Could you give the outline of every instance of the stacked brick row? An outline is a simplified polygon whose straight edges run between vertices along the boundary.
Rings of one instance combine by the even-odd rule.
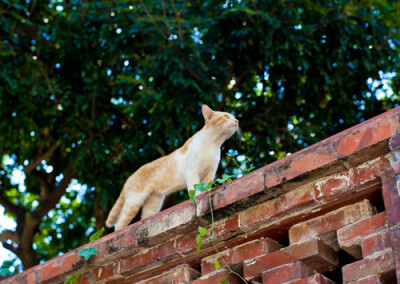
[[[214,239],[219,255],[212,245],[211,240],[209,199],[207,194],[198,197],[198,204],[187,201],[94,242],[98,255],[89,261],[82,279],[82,283],[149,283],[153,284],[172,283],[191,283],[195,284],[218,283],[225,277],[232,283],[244,283],[241,277],[250,283],[358,283],[396,283],[400,278],[400,181],[400,139],[399,108],[258,170],[215,190],[212,195],[215,221]],[[1,282],[6,283],[61,283],[67,278],[83,269],[84,261],[77,253],[86,245]],[[209,228],[198,255],[196,237],[198,225]],[[215,271],[216,259],[222,267]],[[235,272],[229,271],[224,262]]]
[[[251,283],[267,283],[271,284],[294,283],[336,283],[326,277],[323,273],[335,270],[339,267],[338,250],[344,250],[349,253],[356,259],[361,259],[341,267],[343,283],[396,283],[395,268],[386,219],[386,212],[377,213],[375,209],[367,199],[357,203],[340,208],[326,214],[292,226],[289,230],[290,245],[282,248],[281,244],[269,238],[262,238],[239,245],[202,259],[201,268],[202,276],[198,278],[198,273],[194,273],[183,282],[179,282],[181,275],[173,279],[168,272],[153,278],[139,283],[166,284],[165,279],[174,283],[208,284],[219,283],[223,278],[227,278],[231,284],[238,283],[244,283],[240,278],[226,269],[221,257],[234,270]],[[221,263],[222,268],[216,271],[214,267],[215,259]],[[181,274],[187,273],[193,269],[187,267],[180,267]]]

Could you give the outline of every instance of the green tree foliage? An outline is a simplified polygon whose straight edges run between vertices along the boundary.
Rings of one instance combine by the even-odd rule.
[[[235,149],[244,167],[259,167],[305,147],[395,106],[400,86],[398,78],[400,35],[400,4],[395,1],[382,0],[354,1],[220,1],[210,0],[178,1],[84,1],[74,0],[26,1],[0,0],[0,170],[0,203],[17,225],[16,230],[3,230],[0,239],[5,247],[16,254],[27,268],[84,243],[91,232],[103,226],[108,211],[117,197],[126,178],[141,165],[176,149],[203,125],[199,107],[205,103],[218,110],[228,110],[239,118],[242,131],[242,139],[232,138],[224,145],[221,172],[236,174],[233,157],[225,155],[229,149]],[[24,187],[20,187],[10,179],[17,168],[25,173]],[[379,83],[386,74],[392,90],[378,100],[375,94],[388,86]],[[86,184],[86,191],[81,194],[67,186],[72,182]]]

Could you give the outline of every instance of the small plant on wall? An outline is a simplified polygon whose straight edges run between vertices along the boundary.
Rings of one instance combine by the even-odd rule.
[[[225,174],[222,177],[211,181],[207,184],[203,183],[195,185],[194,190],[190,190],[189,193],[190,198],[197,206],[196,195],[196,191],[207,192],[209,197],[209,202],[211,218],[211,224],[207,226],[211,228],[211,242],[220,259],[228,270],[229,271],[225,277],[221,280],[221,284],[229,284],[229,281],[227,279],[230,274],[234,274],[240,278],[244,283],[249,283],[241,275],[236,272],[232,270],[228,263],[224,260],[219,251],[215,243],[214,238],[214,225],[215,225],[212,205],[211,190],[217,185],[221,185],[232,181],[232,176]],[[196,237],[197,245],[197,253],[199,253],[203,242],[203,238],[209,234],[207,229],[199,225],[198,229],[198,233]],[[237,166],[242,172],[244,174],[246,174],[253,169],[251,168],[246,168],[245,165],[246,161],[244,159],[241,165],[237,163],[236,159],[233,156],[233,160]],[[220,263],[217,258],[214,263],[215,270],[222,268]],[[234,154],[237,155],[237,153]]]

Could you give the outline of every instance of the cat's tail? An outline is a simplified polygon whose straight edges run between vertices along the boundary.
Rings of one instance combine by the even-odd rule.
[[[106,221],[106,226],[109,228],[111,228],[117,221],[120,214],[122,208],[124,204],[125,200],[124,192],[121,192],[121,193],[115,204],[111,210]]]

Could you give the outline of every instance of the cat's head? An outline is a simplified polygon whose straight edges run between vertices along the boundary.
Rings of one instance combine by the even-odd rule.
[[[214,111],[206,105],[202,105],[202,113],[205,119],[206,127],[214,129],[218,131],[226,137],[226,139],[232,136],[238,129],[239,121],[232,115],[226,112]]]

